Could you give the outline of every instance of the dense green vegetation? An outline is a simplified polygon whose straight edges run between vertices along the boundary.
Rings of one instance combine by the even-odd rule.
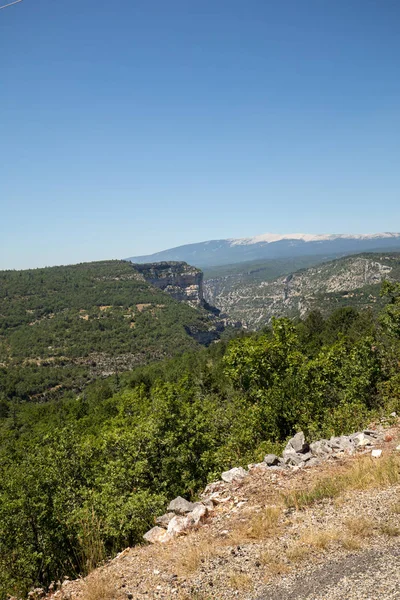
[[[61,390],[78,390],[95,377],[125,370],[134,366],[196,348],[199,344],[191,332],[207,332],[210,327],[210,319],[206,313],[178,302],[166,294],[147,284],[131,264],[121,261],[107,261],[69,266],[22,271],[0,271],[0,393],[17,401],[41,399],[59,395]]]
[[[46,585],[62,576],[88,572],[98,560],[140,540],[143,533],[166,506],[166,501],[178,494],[193,498],[206,482],[230,467],[260,460],[266,452],[280,450],[286,438],[302,428],[310,438],[355,431],[381,412],[400,409],[400,284],[386,284],[384,290],[390,300],[379,320],[369,311],[358,313],[354,308],[343,308],[326,318],[316,311],[297,324],[285,319],[274,320],[273,329],[226,342],[92,383],[78,396],[61,398],[45,403],[18,403],[4,396],[0,406],[0,596],[25,593],[31,585]]]

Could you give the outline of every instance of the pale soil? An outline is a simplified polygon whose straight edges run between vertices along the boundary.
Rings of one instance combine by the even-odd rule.
[[[284,472],[254,470],[242,484],[223,484],[220,495],[228,500],[219,504],[200,529],[165,545],[145,546],[127,549],[116,558],[91,574],[87,579],[65,583],[57,598],[76,600],[148,599],[221,600],[236,598],[243,600],[387,600],[400,599],[400,483],[369,489],[347,491],[334,500],[324,500],[302,510],[287,509],[282,500],[282,494],[293,489],[308,488],[323,476],[336,477],[361,458],[348,456],[330,460],[316,467]],[[370,459],[376,466],[390,454],[399,455],[395,448],[400,442],[400,428],[394,426],[389,432],[393,439],[382,444],[383,454],[381,459]]]

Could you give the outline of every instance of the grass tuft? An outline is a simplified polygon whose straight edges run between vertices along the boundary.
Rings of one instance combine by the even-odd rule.
[[[201,565],[207,562],[212,556],[216,554],[216,548],[211,541],[205,539],[195,545],[193,544],[186,544],[180,547],[179,551],[174,556],[174,568],[178,575],[183,576],[189,575],[197,571]]]
[[[237,572],[232,572],[229,577],[229,584],[231,588],[238,591],[243,590],[247,590],[251,588],[253,584],[252,579],[249,574]]]
[[[287,549],[286,554],[287,557],[291,562],[298,563],[305,559],[310,553],[310,549],[304,545],[300,543],[295,543]]]
[[[263,540],[275,534],[278,527],[278,523],[282,513],[281,507],[275,506],[268,506],[263,511],[254,513],[249,520],[247,520],[239,525],[231,534],[231,541],[233,540],[235,544],[247,540]]]
[[[121,597],[121,595],[116,589],[110,578],[103,573],[94,573],[85,580],[83,590],[82,600],[115,600]]]
[[[289,565],[278,559],[276,555],[270,551],[266,550],[260,554],[259,560],[262,565],[265,569],[267,577],[272,576],[284,574],[290,571]]]
[[[382,524],[379,529],[382,534],[387,536],[390,537],[395,537],[400,536],[400,529],[398,526],[391,524]]]
[[[400,457],[389,455],[377,461],[368,457],[361,457],[355,460],[349,468],[333,477],[323,477],[312,487],[292,491],[284,494],[283,499],[287,507],[299,509],[309,506],[324,499],[333,499],[345,492],[352,489],[363,490],[371,488],[377,488],[400,483]]]
[[[340,542],[343,548],[350,551],[354,551],[360,549],[361,545],[361,544],[360,540],[353,536],[349,535],[350,536],[343,536],[340,538]]]
[[[322,550],[327,548],[330,544],[338,539],[338,532],[331,530],[309,530],[305,535],[301,537],[300,541],[307,546],[317,548]]]
[[[350,534],[354,536],[362,538],[369,537],[373,534],[373,525],[372,520],[365,517],[361,517],[357,518],[352,518],[345,521],[345,525]]]

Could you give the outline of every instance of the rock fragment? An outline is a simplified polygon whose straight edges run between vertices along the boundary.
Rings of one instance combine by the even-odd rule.
[[[156,524],[161,526],[167,528],[167,527],[169,523],[175,515],[175,513],[173,512],[169,512],[157,518],[156,519]]]
[[[269,466],[278,465],[281,460],[279,457],[274,454],[267,454],[264,458],[264,463],[265,463]]]
[[[235,467],[230,470],[225,472],[221,475],[223,481],[228,482],[226,483],[231,483],[234,481],[240,481],[247,477],[248,473],[243,467]]]
[[[156,543],[164,543],[170,540],[172,536],[163,528],[158,526],[156,526],[144,534],[143,538],[148,542],[153,544]]]
[[[374,458],[379,458],[382,454],[382,450],[380,449],[373,449],[371,453],[371,456]]]
[[[187,531],[190,527],[190,518],[187,516],[181,516],[175,515],[173,519],[168,524],[167,532],[171,537],[181,535]]]
[[[179,514],[185,514],[191,512],[195,508],[196,504],[188,501],[182,497],[178,496],[178,497],[171,501],[167,508],[168,512],[173,512]]]

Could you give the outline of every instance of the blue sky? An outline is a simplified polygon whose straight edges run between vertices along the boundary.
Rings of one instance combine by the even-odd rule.
[[[231,237],[244,237],[268,232],[353,233],[400,230],[400,3],[396,0],[201,0],[26,0],[0,12],[0,268],[24,268],[144,254],[190,242]]]

